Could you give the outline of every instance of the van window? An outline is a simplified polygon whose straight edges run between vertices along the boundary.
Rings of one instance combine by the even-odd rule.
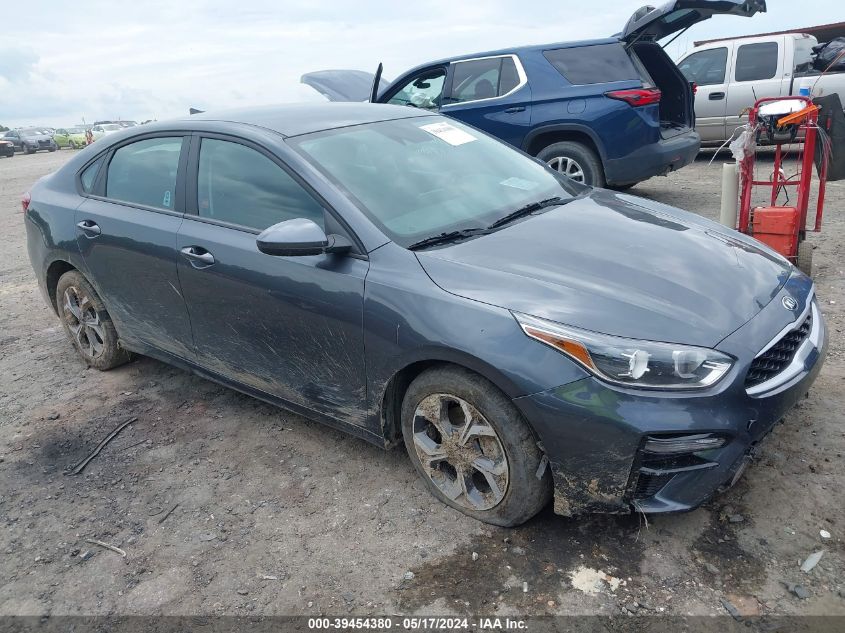
[[[491,98],[507,94],[519,85],[519,75],[512,57],[508,56],[456,62],[454,66],[451,93],[447,99],[447,103],[459,103]]]
[[[581,46],[549,50],[542,52],[547,60],[572,84],[578,85],[604,83],[617,81],[640,80],[641,78],[621,43],[613,43],[588,46]]]
[[[685,58],[678,67],[687,80],[701,86],[725,83],[728,50],[725,46],[694,53]]]
[[[737,50],[735,77],[736,81],[750,81],[770,79],[776,76],[778,63],[778,42],[764,42],[742,45]]]

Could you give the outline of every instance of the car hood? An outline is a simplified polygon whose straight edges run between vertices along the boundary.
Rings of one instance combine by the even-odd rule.
[[[326,97],[329,101],[350,102],[364,102],[370,99],[375,77],[373,73],[357,70],[324,70],[307,73],[301,76],[301,83],[310,86]],[[379,94],[390,84],[379,76]]]
[[[24,140],[31,140],[35,141],[44,140],[48,140],[52,139],[52,136],[44,134],[21,134],[20,137]]]
[[[580,328],[627,337],[712,347],[745,323],[770,302],[791,274],[791,264],[754,240],[698,216],[647,200],[595,189],[585,197],[518,222],[499,231],[440,248],[416,252],[419,261],[434,282],[450,293]]]

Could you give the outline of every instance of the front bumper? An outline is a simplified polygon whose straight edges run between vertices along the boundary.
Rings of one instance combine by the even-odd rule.
[[[813,302],[812,283],[799,273],[790,278],[777,296],[753,319],[716,346],[738,359],[728,375],[711,389],[701,392],[656,392],[615,387],[592,377],[514,400],[539,435],[550,463],[555,485],[555,513],[569,515],[593,512],[627,513],[635,509],[644,512],[677,512],[695,509],[718,491],[735,482],[764,438],[784,415],[807,393],[822,367],[828,341],[824,319]],[[817,316],[813,330],[795,354],[796,361],[781,373],[782,380],[770,380],[762,392],[746,386],[746,375],[753,360],[792,323],[800,324],[811,309]],[[710,433],[725,438],[726,443],[717,449],[671,457],[658,457],[643,450],[647,438]],[[798,307],[792,313],[782,307],[782,294],[800,299]]]
[[[604,165],[607,182],[611,185],[622,185],[640,182],[657,175],[663,175],[679,169],[692,162],[699,152],[701,141],[699,134],[694,130],[690,130],[667,139],[662,139],[654,143],[641,147],[635,151],[621,158],[607,160]]]

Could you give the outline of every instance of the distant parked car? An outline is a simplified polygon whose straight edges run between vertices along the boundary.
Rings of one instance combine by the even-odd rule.
[[[118,124],[121,128],[125,128],[134,127],[138,125],[139,124],[135,121],[130,120],[128,121],[119,121]]]
[[[69,147],[73,149],[83,148],[86,144],[84,128],[78,127],[60,128],[55,131],[53,138],[60,148]]]
[[[0,156],[13,157],[15,153],[15,148],[14,144],[10,141],[0,136]]]
[[[42,150],[53,152],[57,150],[58,146],[50,134],[46,133],[44,128],[24,128],[6,132],[4,139],[12,142],[17,150],[29,154]]]
[[[748,120],[744,113],[760,98],[799,95],[801,88],[808,88],[814,97],[837,93],[845,103],[845,72],[829,71],[823,75],[812,66],[812,48],[818,44],[816,38],[806,34],[787,34],[745,38],[717,40],[698,46],[679,60],[678,66],[687,79],[697,85],[695,101],[696,127],[704,143],[721,143],[730,138],[737,128]]]
[[[95,141],[105,136],[119,131],[123,129],[118,123],[105,123],[103,124],[94,125],[91,129]]]
[[[634,14],[619,34],[607,39],[528,46],[462,56],[424,64],[402,75],[383,90],[374,88],[368,96],[349,89],[362,86],[361,71],[320,71],[301,79],[332,100],[368,100],[435,111],[471,124],[531,154],[576,181],[592,185],[625,188],[643,180],[681,168],[694,160],[701,142],[695,128],[692,87],[656,41],[718,14],[749,16],[766,9],[764,0],[677,0],[659,8],[645,7]]]

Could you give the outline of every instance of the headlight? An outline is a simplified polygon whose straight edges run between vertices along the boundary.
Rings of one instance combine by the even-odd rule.
[[[518,313],[513,313],[526,335],[566,354],[598,377],[607,381],[631,387],[658,389],[692,389],[709,387],[719,381],[729,370],[733,362],[731,357],[711,349],[617,337],[560,325],[554,322]]]

